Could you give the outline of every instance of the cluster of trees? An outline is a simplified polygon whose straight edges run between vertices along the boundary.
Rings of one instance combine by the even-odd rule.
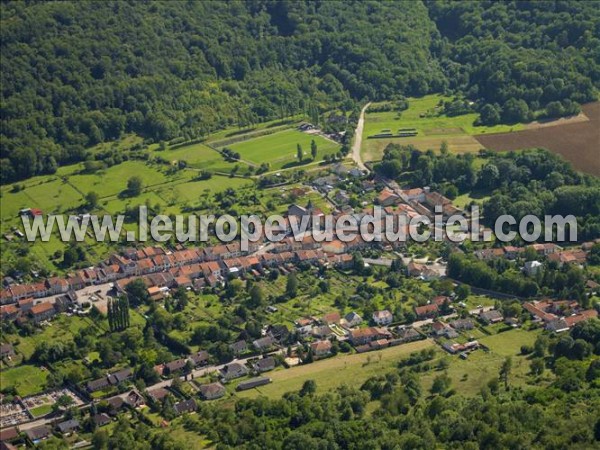
[[[457,252],[450,255],[448,262],[448,276],[466,283],[480,288],[501,291],[520,296],[527,297],[535,296],[539,291],[539,285],[533,280],[525,277],[516,270],[510,270],[500,273],[494,268],[484,262],[476,260],[473,258]]]
[[[556,296],[562,298],[571,298],[576,299],[587,308],[591,304],[585,292],[585,282],[588,278],[586,271],[575,265],[566,265],[559,267],[557,263],[547,260],[534,276],[529,277],[524,275],[515,264],[501,258],[485,262],[458,252],[451,254],[448,260],[448,273],[450,277],[480,288],[495,290],[524,297],[531,297],[539,294]],[[522,261],[538,259],[540,257],[534,252],[526,251]],[[526,255],[532,253],[531,257]]]
[[[110,331],[122,331],[129,327],[130,323],[129,310],[129,303],[126,296],[121,296],[116,299],[109,299],[107,306],[107,315]]]
[[[589,240],[600,237],[600,184],[597,178],[576,172],[568,163],[558,156],[542,149],[536,149],[497,154],[483,152],[479,155],[486,158],[486,163],[478,168],[474,163],[476,156],[472,154],[451,154],[443,144],[439,154],[432,151],[422,152],[409,145],[390,144],[385,148],[382,162],[375,166],[375,171],[381,175],[413,185],[421,186],[428,185],[451,198],[473,191],[492,192],[491,197],[483,203],[483,222],[492,228],[500,215],[512,215],[518,221],[526,215],[533,214],[539,217],[558,214],[565,216],[572,214],[578,218],[578,239]]]
[[[344,386],[318,394],[318,381],[307,380],[300,390],[287,393],[280,399],[238,399],[235,409],[227,410],[208,404],[200,404],[198,414],[184,418],[184,427],[189,431],[205,436],[222,448],[284,448],[288,449],[354,447],[359,448],[429,448],[436,446],[454,448],[497,448],[512,447],[541,448],[567,448],[575,442],[584,447],[596,447],[600,439],[600,421],[595,413],[600,405],[600,394],[593,381],[582,380],[581,389],[567,393],[557,386],[523,390],[511,388],[513,362],[509,357],[502,363],[497,377],[492,378],[477,396],[458,395],[452,388],[452,379],[443,371],[435,377],[429,396],[423,389],[418,372],[432,369],[431,354],[416,355],[411,362],[398,370],[368,379],[359,389]],[[371,416],[365,409],[371,400],[379,400],[378,408]],[[588,360],[584,363],[594,367],[593,374],[597,369],[595,363]],[[441,360],[437,365],[437,370],[447,365]]]

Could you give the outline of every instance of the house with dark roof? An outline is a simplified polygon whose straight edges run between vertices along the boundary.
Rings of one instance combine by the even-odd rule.
[[[501,322],[505,319],[504,318],[501,312],[497,310],[490,310],[488,311],[484,311],[480,312],[479,317],[479,318],[487,324],[492,324],[496,323]]]
[[[269,335],[266,336],[258,339],[254,341],[253,340],[253,345],[256,350],[259,351],[265,351],[270,349],[275,346],[276,342],[277,342],[273,336]]]
[[[90,392],[95,392],[104,389],[110,385],[106,376],[102,378],[98,379],[87,382],[86,387],[86,389]]]
[[[226,392],[226,388],[221,384],[217,382],[213,383],[207,384],[200,386],[200,394],[203,399],[208,400],[212,400],[220,398],[224,396]]]
[[[241,391],[250,389],[268,384],[271,382],[271,378],[261,377],[257,377],[249,380],[244,381],[240,383],[239,384],[236,388],[237,391]]]
[[[282,324],[272,324],[267,326],[267,334],[272,336],[276,340],[280,342],[288,338],[290,332],[286,325]]]
[[[108,378],[108,382],[112,385],[116,385],[131,378],[133,374],[133,370],[130,368],[126,368],[109,375]]]
[[[69,434],[78,429],[80,425],[78,420],[76,419],[71,419],[66,421],[62,422],[57,425],[57,428],[60,433],[64,435]]]
[[[92,420],[97,427],[102,427],[107,425],[111,422],[111,418],[105,413],[99,413],[101,414],[97,414],[92,417]]]
[[[466,330],[470,330],[474,329],[474,324],[472,320],[468,319],[458,319],[451,322],[450,321],[450,326],[456,330],[459,331]]]
[[[344,317],[345,325],[348,327],[354,327],[359,325],[362,323],[362,319],[360,315],[359,315],[355,312],[350,312]]]
[[[545,329],[552,332],[558,333],[562,332],[567,331],[569,330],[569,326],[565,320],[561,318],[561,319],[552,320],[546,324]]]
[[[253,364],[253,367],[256,372],[260,373],[268,371],[275,369],[275,364],[276,366],[275,360],[272,356],[268,356],[268,357],[260,359]]]
[[[188,413],[195,412],[197,409],[197,405],[194,399],[192,398],[185,400],[174,404],[173,408],[176,414],[179,415],[186,413]]]
[[[51,433],[50,427],[46,425],[40,425],[42,426],[37,426],[29,429],[25,431],[25,433],[28,439],[35,444],[50,437]]]
[[[226,380],[230,380],[244,376],[248,374],[248,369],[242,364],[237,362],[233,362],[226,365],[220,370],[222,377]]]
[[[184,369],[187,363],[187,359],[183,358],[181,358],[169,362],[164,364],[163,369],[163,374],[166,375],[170,375],[175,373]]]
[[[399,330],[398,331],[398,339],[403,343],[411,342],[414,341],[422,339],[423,337],[420,333],[413,328],[411,327],[407,327]]]
[[[232,351],[236,356],[246,352],[247,350],[247,345],[246,341],[242,340],[241,340],[234,343],[229,346]]]
[[[209,355],[207,351],[198,351],[198,352],[191,354],[189,358],[195,366],[204,365],[208,363],[209,359]]]
[[[125,403],[122,397],[120,396],[115,396],[105,400],[108,405],[108,411],[107,411],[110,416],[116,416],[121,410],[124,407]]]
[[[13,344],[6,343],[2,343],[4,344],[0,344],[0,358],[11,357],[15,355],[14,349],[12,345]]]
[[[157,389],[148,390],[147,393],[150,398],[155,401],[160,402],[168,395],[171,393],[166,389],[164,388],[155,388]]]

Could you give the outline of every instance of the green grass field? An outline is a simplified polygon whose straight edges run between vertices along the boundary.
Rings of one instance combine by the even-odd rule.
[[[330,155],[338,152],[340,147],[337,143],[316,135],[310,135],[293,129],[289,129],[253,139],[232,144],[226,147],[240,153],[241,159],[246,160],[257,165],[264,163],[269,163],[272,170],[296,166],[298,162],[296,157],[297,153],[297,144],[301,144],[304,154],[304,161],[307,163],[311,162],[311,141],[314,139],[317,144],[317,161],[321,161],[325,155]]]
[[[427,117],[420,116],[434,111],[440,100],[448,100],[452,98],[437,94],[433,94],[418,98],[409,98],[409,107],[398,116],[398,112],[384,112],[366,113],[361,152],[365,161],[380,160],[385,146],[390,143],[411,144],[422,150],[433,149],[437,151],[444,140],[448,143],[450,151],[463,152],[478,151],[482,146],[471,136],[483,134],[516,131],[524,128],[522,124],[513,125],[477,126],[473,125],[479,114],[473,113],[452,117],[448,117],[444,115]],[[369,136],[379,133],[387,128],[395,134],[399,128],[415,128],[419,134],[415,137],[382,139],[368,139]]]
[[[163,151],[154,151],[152,154],[166,159],[172,162],[183,160],[186,161],[189,167],[197,168],[207,170],[224,172],[229,173],[235,164],[225,161],[223,157],[215,150],[201,143],[180,147],[172,150],[168,149]]]
[[[163,166],[153,166],[141,161],[126,161],[124,162],[93,174],[79,174],[69,177],[69,182],[85,194],[90,191],[95,191],[101,198],[117,195],[126,189],[128,179],[135,175],[141,178],[146,189],[156,185],[170,181],[162,170]]]
[[[533,378],[529,375],[530,364],[527,358],[519,354],[521,345],[532,345],[540,331],[527,331],[516,329],[488,336],[477,337],[479,342],[489,347],[489,352],[478,350],[470,354],[465,361],[456,356],[442,356],[450,359],[450,365],[447,371],[452,381],[452,387],[462,394],[469,395],[475,395],[493,378],[498,378],[499,370],[507,355],[512,358],[513,366],[509,383],[514,386],[528,386]],[[434,370],[421,375],[424,389],[430,389],[434,378],[441,372]]]
[[[521,345],[526,345],[533,346],[534,343],[541,330],[528,331],[521,329],[514,329],[479,339],[481,343],[489,347],[491,351],[503,356],[517,356],[520,352]]]
[[[134,207],[148,202],[152,207],[158,206],[163,214],[177,214],[187,207],[197,207],[201,199],[206,200],[214,194],[230,187],[238,189],[244,186],[252,186],[253,182],[247,179],[214,175],[210,180],[194,181],[198,174],[196,169],[181,170],[168,175],[166,165],[151,164],[141,161],[126,161],[121,164],[116,165],[93,174],[81,174],[82,163],[60,168],[57,174],[35,177],[20,183],[22,189],[17,192],[12,192],[13,185],[2,186],[0,202],[0,233],[9,233],[13,227],[23,228],[18,212],[21,208],[40,208],[44,213],[65,214],[72,214],[85,204],[85,195],[92,190],[100,196],[97,212],[115,215],[122,213],[129,207]],[[57,273],[64,271],[53,258],[54,252],[65,250],[65,243],[60,241],[58,233],[54,233],[49,242],[38,241],[24,245],[16,238],[10,243],[3,239],[1,244],[3,265],[15,260],[23,251],[22,247],[26,247],[31,260],[38,266]],[[115,249],[110,243],[99,243],[86,236],[85,247],[92,263],[104,258]],[[126,189],[128,179],[134,175],[141,177],[144,184],[144,190],[138,197],[125,197],[118,195]],[[125,230],[136,229],[136,224],[125,224]],[[215,150],[210,150],[210,154],[222,159]],[[189,151],[188,147],[181,149]]]
[[[45,404],[38,407],[31,409],[30,411],[34,417],[38,418],[39,417],[44,416],[52,411],[52,406],[49,404]]]
[[[240,397],[256,397],[262,395],[278,398],[287,392],[299,390],[305,381],[311,379],[316,381],[318,392],[325,392],[343,384],[359,387],[364,381],[373,376],[386,373],[395,368],[400,360],[411,353],[435,345],[429,340],[424,340],[389,348],[379,351],[351,355],[343,354],[306,365],[295,367],[285,370],[278,370],[267,374],[273,380],[271,384],[247,391],[236,393]]]
[[[26,396],[38,393],[44,390],[48,372],[32,365],[23,365],[3,371],[0,374],[0,386],[4,387],[14,386],[20,396]]]
[[[286,118],[282,120],[280,119],[264,122],[248,127],[241,129],[238,127],[232,127],[212,133],[207,138],[205,142],[210,144],[219,145],[219,142],[224,141],[242,136],[247,137],[265,132],[265,130],[274,131],[283,130],[295,126],[305,117],[300,114],[295,116]]]

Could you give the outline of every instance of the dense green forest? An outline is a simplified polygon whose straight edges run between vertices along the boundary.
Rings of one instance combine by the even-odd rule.
[[[99,142],[118,139],[125,132],[135,132],[150,140],[195,139],[227,126],[241,126],[316,110],[355,110],[359,101],[390,99],[439,92],[462,94],[472,100],[484,123],[524,121],[540,115],[564,115],[578,110],[578,104],[592,99],[600,81],[599,13],[593,2],[385,2],[283,1],[266,0],[243,2],[3,2],[1,8],[2,95],[0,149],[2,183],[53,172],[60,165],[86,159],[86,149]]]

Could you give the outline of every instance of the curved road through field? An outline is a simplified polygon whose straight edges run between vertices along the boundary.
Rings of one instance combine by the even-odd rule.
[[[364,119],[365,113],[367,109],[371,103],[369,102],[362,108],[357,125],[354,135],[354,141],[352,149],[352,158],[357,164],[360,170],[365,170],[368,174],[370,171],[364,164],[361,157],[360,152],[362,141],[362,137],[364,125]]]

